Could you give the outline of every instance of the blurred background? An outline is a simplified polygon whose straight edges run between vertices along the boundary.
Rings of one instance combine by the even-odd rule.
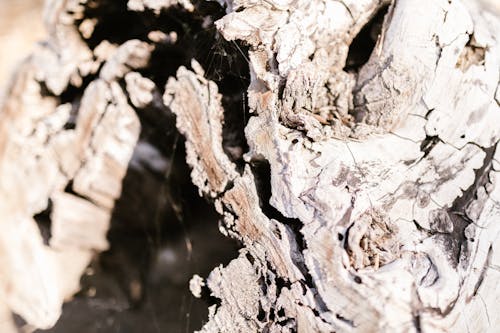
[[[35,42],[43,39],[46,33],[42,21],[43,0],[0,0],[0,89],[4,90],[9,76],[15,69],[17,64],[30,53],[33,48]]]
[[[64,305],[62,315],[55,327],[42,332],[59,333],[104,333],[192,332],[199,329],[208,318],[208,307],[216,302],[205,292],[202,299],[193,298],[189,290],[189,281],[195,273],[206,278],[212,269],[220,265],[225,265],[238,255],[238,243],[222,235],[218,228],[219,217],[208,202],[198,196],[198,192],[190,182],[188,173],[176,176],[182,184],[177,194],[178,204],[189,208],[177,215],[167,208],[154,228],[145,227],[135,230],[120,228],[120,213],[116,210],[109,236],[111,249],[96,257],[81,279],[81,291]],[[37,41],[42,41],[47,35],[42,21],[44,0],[0,0],[0,101],[17,66],[34,50]],[[152,207],[157,203],[136,201],[145,212],[143,216],[132,216],[136,221],[157,213]],[[130,175],[124,181],[124,196],[132,196],[138,185],[133,183],[135,178]],[[20,332],[25,333],[34,331],[16,314],[14,318]],[[184,147],[181,137],[175,152],[177,161],[184,161]],[[153,183],[149,182],[150,190],[160,192],[162,178]],[[158,205],[165,206],[171,205],[160,196]],[[189,170],[184,164],[180,169]]]

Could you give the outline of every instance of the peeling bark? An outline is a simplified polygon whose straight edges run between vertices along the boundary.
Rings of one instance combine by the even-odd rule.
[[[167,151],[148,143],[151,124],[163,119],[166,132],[175,128],[186,140],[186,160],[190,167],[192,181],[223,217],[220,231],[244,244],[239,256],[225,267],[215,268],[205,282],[196,275],[189,288],[199,298],[204,283],[220,302],[211,306],[209,319],[200,332],[495,332],[500,323],[496,309],[500,296],[498,285],[500,261],[498,236],[500,151],[499,48],[500,19],[471,1],[364,0],[360,1],[230,1],[207,2],[130,0],[120,5],[103,0],[48,2],[46,22],[52,37],[20,68],[1,111],[0,190],[5,199],[0,206],[4,233],[0,236],[2,268],[0,284],[7,307],[38,328],[51,327],[59,316],[62,303],[78,290],[78,279],[94,254],[107,248],[106,232],[128,167],[165,173],[170,162]],[[244,70],[247,65],[251,77],[245,93],[236,84],[228,69]],[[209,62],[199,36],[222,48],[216,52],[220,63]],[[35,220],[48,216],[50,224],[46,245]],[[111,21],[129,20],[130,28],[120,32],[113,29]],[[178,20],[190,25],[191,32],[178,27]],[[14,275],[20,269],[33,270],[33,274]]]

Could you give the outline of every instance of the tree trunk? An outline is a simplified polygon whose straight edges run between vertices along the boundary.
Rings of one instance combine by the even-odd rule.
[[[137,182],[135,195],[122,199],[122,183],[129,168],[137,174],[171,172],[176,130],[186,139],[186,157],[192,181],[223,217],[221,232],[242,242],[243,249],[226,267],[215,268],[206,280],[195,275],[189,286],[198,297],[206,285],[220,303],[212,306],[202,332],[497,332],[499,326],[500,224],[493,222],[500,217],[500,152],[496,148],[500,137],[499,41],[500,19],[477,2],[452,0],[267,0],[192,1],[186,0],[52,0],[47,3],[45,19],[50,36],[19,69],[3,104],[0,137],[0,213],[2,217],[0,285],[6,307],[37,328],[49,328],[58,320],[63,302],[79,290],[79,279],[93,255],[108,248],[107,234],[117,198],[126,218],[138,196],[153,200],[158,194],[140,184],[155,182],[146,175]],[[134,207],[144,213],[142,219],[152,219],[144,207]],[[175,194],[169,191],[168,198],[175,210]]]

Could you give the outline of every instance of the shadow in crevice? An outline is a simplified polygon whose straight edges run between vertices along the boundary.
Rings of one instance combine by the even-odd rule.
[[[50,217],[52,212],[53,205],[52,200],[48,200],[47,208],[39,213],[33,216],[33,217],[37,224],[39,228],[43,241],[45,245],[48,245],[51,237],[51,221]]]
[[[101,42],[106,40],[112,43],[121,44],[131,39],[137,39],[149,42],[148,35],[150,31],[161,31],[167,34],[174,32],[177,37],[175,43],[153,43],[155,47],[148,65],[143,69],[137,71],[152,80],[162,93],[168,78],[174,76],[180,66],[191,67],[191,59],[196,59],[205,71],[204,77],[215,82],[222,96],[222,103],[225,113],[225,120],[223,130],[223,144],[225,152],[241,169],[243,165],[242,155],[247,152],[248,148],[244,134],[244,128],[250,116],[246,100],[246,91],[250,83],[250,74],[247,56],[249,47],[238,41],[226,41],[216,29],[214,22],[225,15],[225,10],[215,1],[193,1],[195,9],[192,13],[179,6],[172,6],[156,14],[149,10],[142,12],[127,11],[127,1],[93,0],[86,5],[85,17],[94,19],[98,22],[91,37],[86,40],[90,48],[94,48]]]
[[[235,241],[225,237],[218,230],[218,216],[211,205],[198,196],[197,189],[190,182],[189,169],[185,163],[184,143],[178,138],[170,160],[171,171],[162,176],[152,170],[138,168],[131,163],[124,180],[122,194],[115,206],[109,233],[110,249],[94,259],[81,280],[82,289],[73,300],[64,305],[62,316],[56,326],[46,332],[184,332],[198,330],[208,317],[208,307],[214,301],[209,299],[195,299],[189,292],[189,281],[194,273],[206,277],[212,269],[220,264],[226,264],[237,255],[238,245]]]
[[[389,5],[385,5],[380,8],[373,17],[361,30],[352,41],[350,45],[345,67],[344,66],[344,71],[358,71],[363,65],[367,63],[373,51],[377,41],[382,31],[384,18],[389,9]]]
[[[122,184],[122,193],[115,205],[108,235],[110,249],[95,258],[81,280],[82,289],[73,300],[64,305],[62,316],[56,326],[46,332],[184,332],[199,329],[208,317],[208,306],[217,301],[213,298],[195,299],[189,292],[189,281],[194,273],[206,277],[215,266],[227,263],[238,255],[239,243],[220,234],[217,223],[220,218],[210,203],[199,197],[197,188],[191,183],[190,170],[186,163],[184,141],[175,128],[175,116],[160,103],[136,111],[141,122],[140,138]],[[175,44],[155,43],[155,50],[148,65],[139,73],[155,82],[161,95],[169,77],[173,76],[180,65],[190,68],[190,59],[195,58],[206,71],[205,77],[216,82],[220,91],[226,119],[224,127],[224,148],[234,162],[242,161],[242,154],[248,149],[243,131],[249,116],[245,95],[250,79],[245,46],[223,40],[212,23],[224,14],[224,10],[215,2],[196,1],[194,13],[189,13],[179,7],[172,7],[156,15],[149,11],[139,13],[127,11],[125,0],[90,0],[87,5],[86,18],[96,18],[98,22],[93,35],[86,41],[92,49],[104,40],[119,44],[134,38],[146,41],[148,32],[158,30],[168,33],[174,30],[179,38]],[[79,93],[71,88],[63,96],[66,102],[78,103]],[[206,17],[211,17],[213,22],[207,23]]]
[[[142,127],[140,138],[122,184],[122,194],[115,204],[109,233],[110,249],[94,259],[81,281],[82,289],[71,302],[64,305],[62,316],[56,326],[47,332],[178,332],[192,331],[201,327],[208,317],[208,306],[215,302],[214,298],[196,299],[189,293],[189,281],[194,273],[206,277],[214,267],[227,263],[238,255],[239,243],[223,236],[218,230],[218,216],[212,205],[198,195],[198,189],[191,183],[190,169],[186,163],[184,141],[175,128],[175,117],[167,108],[151,106],[137,111]]]

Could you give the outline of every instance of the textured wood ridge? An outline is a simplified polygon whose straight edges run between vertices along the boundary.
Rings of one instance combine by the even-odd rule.
[[[2,225],[0,286],[7,307],[37,328],[51,327],[60,315],[61,304],[78,290],[79,278],[94,253],[107,249],[106,231],[128,167],[166,172],[169,162],[165,153],[147,143],[145,118],[164,119],[167,132],[175,126],[186,141],[186,158],[193,182],[222,215],[221,232],[242,242],[240,255],[224,267],[216,267],[205,281],[196,275],[189,286],[197,297],[207,290],[221,302],[211,306],[203,332],[497,332],[499,327],[500,231],[500,152],[496,149],[500,136],[500,67],[500,19],[473,1],[441,0],[315,0],[217,0],[225,9],[225,15],[202,14],[205,2],[130,0],[122,5],[132,17],[151,17],[164,23],[141,26],[141,33],[102,32],[107,15],[90,15],[89,7],[104,11],[106,0],[56,0],[48,2],[46,20],[51,36],[24,64],[13,82],[0,115],[0,180]],[[208,36],[234,46],[234,54],[222,55],[233,66],[249,66],[250,83],[243,98],[229,89],[230,82],[214,79],[213,64],[196,61],[190,52],[178,53],[195,42],[167,25],[171,10]],[[50,235],[45,242],[35,221],[50,215]],[[170,61],[158,62],[160,52]]]

